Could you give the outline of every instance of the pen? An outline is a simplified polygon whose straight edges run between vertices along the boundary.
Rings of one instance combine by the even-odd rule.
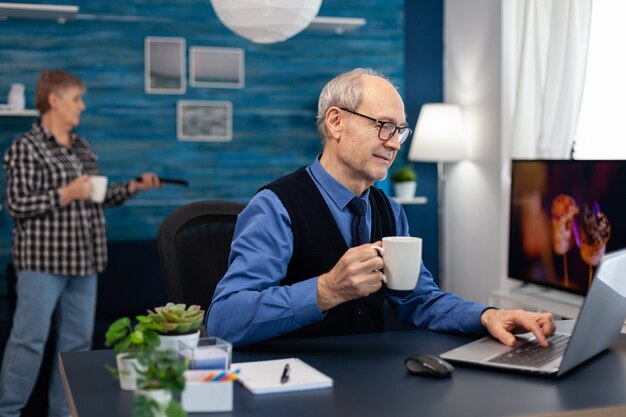
[[[289,363],[286,363],[283,369],[282,375],[280,380],[281,384],[287,383],[289,380],[289,369],[290,371]]]

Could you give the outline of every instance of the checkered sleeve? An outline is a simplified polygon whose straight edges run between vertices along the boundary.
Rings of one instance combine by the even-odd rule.
[[[128,190],[129,181],[125,181],[123,182],[110,184],[107,190],[106,196],[102,206],[106,207],[111,207],[119,205],[124,203],[131,195]]]
[[[39,216],[57,209],[61,206],[60,194],[57,189],[42,188],[44,181],[42,175],[43,171],[39,166],[40,162],[35,157],[36,153],[26,141],[16,140],[9,148],[5,154],[3,164],[7,174],[7,208],[12,217],[24,219]]]

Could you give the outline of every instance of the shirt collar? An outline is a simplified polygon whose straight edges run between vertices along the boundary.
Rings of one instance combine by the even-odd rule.
[[[33,124],[33,128],[37,130],[40,135],[46,140],[50,141],[54,141],[54,137],[52,135],[48,130],[41,126],[41,120],[39,120]],[[69,135],[72,142],[73,143],[78,139],[78,135],[74,131],[70,131]]]
[[[342,209],[345,208],[350,200],[355,197],[355,194],[329,174],[320,163],[321,153],[310,166],[310,172],[315,181],[317,181],[336,205]],[[370,190],[368,186],[366,191],[359,197],[363,199],[367,202],[368,200]]]

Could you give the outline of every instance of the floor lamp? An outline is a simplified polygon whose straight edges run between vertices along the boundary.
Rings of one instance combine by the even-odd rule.
[[[439,285],[442,289],[446,283],[445,266],[445,218],[444,214],[445,204],[445,162],[456,162],[467,158],[467,146],[465,138],[465,131],[461,109],[458,105],[439,103],[431,103],[423,105],[420,111],[408,155],[408,159],[412,161],[420,161],[437,162],[438,185],[438,221],[439,253]]]

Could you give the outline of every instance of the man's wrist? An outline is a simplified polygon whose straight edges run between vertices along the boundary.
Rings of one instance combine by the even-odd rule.
[[[333,291],[328,287],[326,278],[328,274],[323,274],[318,277],[317,286],[317,300],[318,306],[321,312],[326,311],[335,306],[339,304],[333,295]]]
[[[488,319],[490,314],[491,314],[496,310],[498,310],[494,307],[488,307],[484,310],[483,310],[480,316],[480,321],[481,325],[485,328],[487,328]]]

